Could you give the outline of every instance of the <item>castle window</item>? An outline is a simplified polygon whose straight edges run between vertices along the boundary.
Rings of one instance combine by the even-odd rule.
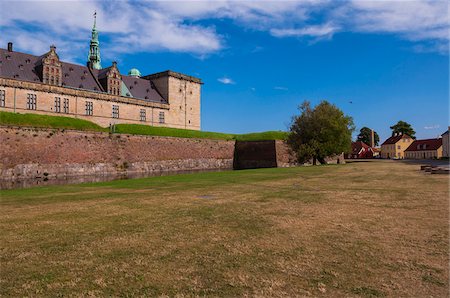
[[[93,102],[87,101],[86,102],[86,115],[91,116],[93,115]]]
[[[60,97],[55,97],[55,100],[54,105],[55,111],[56,113],[60,113],[61,111],[61,101]]]
[[[64,98],[63,105],[64,113],[68,114],[69,112],[69,100],[68,98]]]
[[[159,123],[165,123],[165,116],[164,112],[159,112]]]
[[[32,110],[36,110],[37,108],[37,98],[36,94],[27,94],[27,109]]]
[[[112,117],[115,118],[119,118],[119,106],[117,105],[113,105],[112,108]]]
[[[5,90],[0,90],[0,107],[5,107]]]
[[[144,109],[140,109],[140,121],[146,121],[146,110]]]

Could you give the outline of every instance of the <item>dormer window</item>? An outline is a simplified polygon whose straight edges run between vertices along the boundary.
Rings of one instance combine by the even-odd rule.
[[[24,70],[24,66],[21,64],[18,66],[20,70]]]
[[[31,62],[31,60],[30,59],[26,59],[25,62],[26,64],[30,64]]]
[[[6,55],[6,59],[9,60],[11,60],[11,56],[10,55]]]

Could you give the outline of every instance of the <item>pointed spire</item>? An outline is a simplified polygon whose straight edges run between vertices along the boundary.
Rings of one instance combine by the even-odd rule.
[[[102,69],[101,65],[100,50],[99,46],[98,33],[96,29],[96,10],[94,13],[94,22],[92,30],[91,40],[90,43],[90,49],[89,51],[87,65],[94,69]]]

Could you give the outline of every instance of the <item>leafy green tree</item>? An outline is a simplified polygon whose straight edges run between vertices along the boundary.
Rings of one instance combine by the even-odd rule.
[[[364,127],[360,129],[360,133],[358,134],[357,139],[359,141],[361,141],[370,146],[371,146],[371,129],[367,127]],[[379,143],[379,136],[376,131],[375,133],[374,131],[374,144],[376,147]]]
[[[416,139],[415,134],[416,133],[410,124],[406,122],[402,121],[398,121],[397,124],[394,125],[389,128],[392,130],[392,135],[396,135],[394,134],[399,133],[405,134],[409,136],[414,139]]]
[[[303,163],[313,158],[313,164],[315,165],[317,160],[323,164],[325,157],[344,152],[349,152],[351,148],[351,135],[354,129],[353,121],[351,117],[344,115],[344,113],[334,105],[324,100],[314,108],[311,107],[310,102],[306,101],[299,106],[300,114],[293,117],[287,141],[292,150],[296,153],[299,162]]]

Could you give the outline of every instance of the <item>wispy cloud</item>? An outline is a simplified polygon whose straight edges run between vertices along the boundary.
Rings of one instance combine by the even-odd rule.
[[[286,91],[289,89],[287,87],[279,86],[275,86],[274,89],[277,90]]]
[[[308,26],[300,28],[278,29],[274,29],[270,30],[271,34],[276,37],[297,37],[306,36],[317,37],[330,36],[334,33],[340,28],[331,24],[324,24],[322,25],[312,26]]]
[[[424,129],[427,130],[439,129],[440,127],[440,125],[438,124],[433,125],[425,126]]]
[[[222,83],[225,84],[235,84],[235,82],[231,79],[227,77],[221,77],[223,78],[218,78],[217,80]]]

